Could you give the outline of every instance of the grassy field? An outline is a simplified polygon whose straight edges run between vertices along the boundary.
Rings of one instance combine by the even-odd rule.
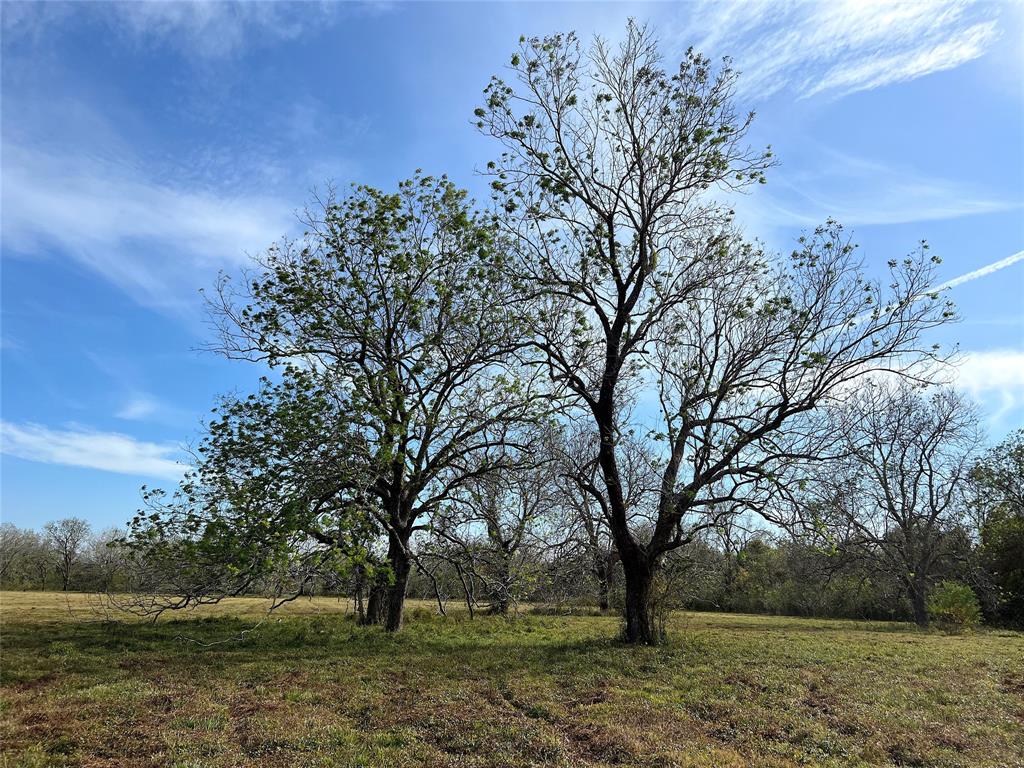
[[[110,621],[86,596],[2,592],[2,688],[0,737],[4,766],[793,766],[797,765],[1024,766],[1024,634],[991,630],[958,637],[918,632],[905,625],[714,614],[679,614],[670,621],[671,643],[657,649],[624,647],[615,641],[618,623],[614,617],[521,616],[517,619],[437,617],[427,604],[413,605],[407,629],[397,636],[355,626],[342,602],[326,599],[292,603],[244,639],[211,646],[199,645],[229,639],[259,619],[262,601],[238,600],[155,624]]]

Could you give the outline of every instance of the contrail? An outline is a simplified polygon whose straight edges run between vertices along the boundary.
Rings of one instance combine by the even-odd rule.
[[[987,275],[1002,269],[1024,259],[1024,249],[1000,260],[960,276],[954,278],[933,288],[929,289],[929,292],[939,291],[958,286],[962,284]]]
[[[970,272],[951,279],[938,285],[930,287],[913,297],[911,302],[915,303],[923,298],[960,285],[995,272],[1024,259],[1024,249],[1000,260]],[[853,323],[858,325],[872,317],[874,311],[868,311],[854,318]]]

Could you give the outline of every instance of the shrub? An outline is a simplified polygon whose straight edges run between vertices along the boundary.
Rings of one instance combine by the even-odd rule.
[[[971,629],[981,621],[981,608],[976,596],[970,586],[954,581],[943,581],[932,593],[928,601],[928,611],[932,620],[946,627],[957,630]]]

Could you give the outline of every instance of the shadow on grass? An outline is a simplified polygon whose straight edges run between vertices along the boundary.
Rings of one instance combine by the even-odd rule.
[[[731,615],[715,613],[713,622],[708,622],[700,612],[686,613],[678,620],[677,626],[684,627],[695,625],[721,630],[758,633],[796,631],[803,633],[836,633],[859,632],[888,634],[913,633],[928,633],[912,623],[869,619],[833,619],[829,618],[744,614]]]
[[[452,671],[464,675],[505,673],[509,669],[528,669],[554,675],[644,674],[668,664],[687,663],[727,651],[720,645],[724,635],[762,635],[766,642],[785,644],[789,633],[905,633],[909,639],[930,637],[911,625],[768,617],[680,614],[672,621],[667,644],[653,648],[637,648],[621,643],[617,617],[525,616],[509,620],[496,617],[441,617],[416,609],[400,634],[390,634],[377,627],[359,627],[352,617],[338,614],[273,616],[257,626],[257,619],[221,616],[172,618],[155,624],[132,621],[94,621],[39,623],[4,622],[3,630],[4,660],[0,683],[17,686],[57,673],[98,674],[116,664],[125,669],[174,672],[252,668],[254,664],[283,667],[345,663],[355,668],[417,668]]]
[[[162,670],[247,667],[256,661],[267,665],[332,663],[340,661],[359,667],[393,666],[461,669],[467,671],[492,672],[512,664],[561,673],[591,668],[628,673],[637,662],[636,650],[620,643],[616,621],[587,622],[583,638],[579,622],[564,626],[559,619],[505,619],[449,620],[438,617],[412,619],[399,634],[386,633],[379,627],[359,627],[350,616],[273,618],[254,629],[255,621],[228,617],[185,618],[151,623],[107,621],[25,624],[7,623],[4,628],[5,663],[1,681],[5,686],[27,683],[57,669],[86,674],[109,668],[114,658],[123,668]],[[665,645],[657,649],[641,649],[640,656],[648,660],[677,649]]]

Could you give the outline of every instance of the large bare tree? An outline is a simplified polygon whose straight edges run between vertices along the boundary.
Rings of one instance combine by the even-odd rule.
[[[617,49],[599,38],[587,49],[572,34],[522,40],[511,60],[512,81],[494,77],[476,114],[477,128],[501,142],[505,151],[487,167],[519,252],[513,267],[537,316],[532,343],[551,379],[568,389],[593,426],[607,524],[621,559],[625,582],[625,639],[650,644],[660,640],[652,609],[652,586],[663,558],[725,515],[762,504],[784,462],[813,451],[814,428],[796,429],[834,390],[874,369],[902,369],[921,355],[920,333],[952,314],[926,295],[933,267],[925,252],[894,263],[881,285],[866,279],[852,244],[834,222],[803,239],[790,259],[776,259],[742,240],[732,225],[731,212],[714,201],[714,192],[731,192],[765,180],[772,152],[749,149],[745,137],[754,115],[737,113],[733,97],[737,74],[727,64],[716,70],[706,58],[690,50],[674,71],[664,69],[656,41],[648,29],[631,23]],[[632,427],[620,417],[629,411],[658,422],[650,433],[660,476],[652,503],[630,507],[623,477],[623,448]],[[646,395],[648,408],[627,407]]]

